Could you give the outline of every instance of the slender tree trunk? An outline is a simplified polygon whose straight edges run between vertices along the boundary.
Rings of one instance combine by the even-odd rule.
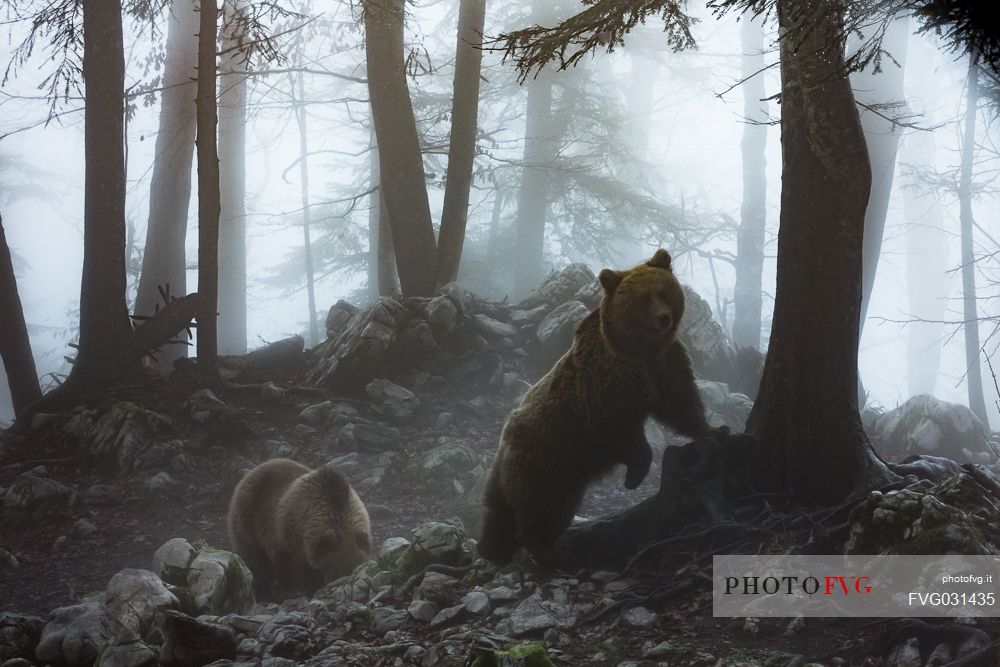
[[[67,383],[79,387],[105,386],[138,368],[138,358],[131,353],[131,328],[126,305],[125,238],[124,87],[124,59],[121,0],[85,0],[83,4],[85,108],[84,258],[81,284],[79,352]]]
[[[555,140],[551,133],[553,89],[552,73],[543,70],[536,78],[526,82],[527,94],[525,139],[521,183],[518,191],[516,216],[514,222],[517,271],[515,275],[515,293],[522,297],[539,285],[544,277],[544,236],[551,177],[548,168],[555,156]]]
[[[218,348],[220,353],[229,355],[242,354],[247,351],[246,260],[246,209],[245,129],[247,120],[246,99],[247,93],[246,56],[236,47],[245,40],[244,26],[239,19],[246,11],[246,0],[225,0],[222,33],[221,91],[219,95],[218,142],[220,209],[218,228],[218,266],[219,273],[218,296]]]
[[[888,119],[900,111],[889,109],[862,109],[860,115],[872,170],[872,185],[865,217],[863,253],[863,289],[860,327],[863,331],[876,274],[884,233],[885,221],[891,194],[898,147],[902,129]],[[881,73],[869,69],[851,74],[851,82],[857,101],[869,106],[904,102],[904,70],[909,32],[909,18],[904,15],[892,21],[885,33],[881,47],[892,56],[883,58]]]
[[[903,187],[902,192],[905,221],[906,219],[908,311],[914,317],[925,321],[907,324],[908,391],[910,395],[925,394],[933,395],[940,368],[943,326],[940,322],[944,319],[949,281],[947,277],[948,246],[942,226],[943,217],[936,193],[920,192],[912,187]],[[930,132],[915,132],[906,136],[901,147],[901,163],[933,169],[935,145],[934,134]]]
[[[485,0],[460,0],[458,24],[450,140],[445,190],[438,247],[438,264],[437,281],[439,286],[454,281],[457,277],[464,242],[475,155],[482,52],[481,48],[485,18]]]
[[[969,407],[984,424],[988,423],[983,391],[980,358],[979,319],[977,304],[973,227],[974,220],[972,206],[973,187],[972,176],[975,142],[977,105],[979,96],[978,87],[978,58],[974,53],[970,58],[968,70],[966,104],[962,143],[959,193],[960,209],[961,248],[965,353],[967,368],[966,378],[968,387]]]
[[[397,266],[403,296],[427,296],[434,292],[436,273],[436,244],[427,195],[422,158],[413,111],[406,80],[404,45],[404,0],[364,0],[368,86],[380,154],[380,176],[381,190],[392,231]]]
[[[385,205],[380,184],[380,163],[376,137],[373,129],[370,141],[370,180],[372,191],[370,197],[369,220],[369,291],[372,302],[382,296],[393,296],[399,294],[399,284],[397,275],[391,229],[389,225],[387,209]]]
[[[740,225],[737,238],[737,253],[735,269],[733,338],[735,345],[760,349],[762,298],[762,281],[766,219],[766,164],[767,124],[768,107],[765,98],[764,81],[763,32],[761,22],[745,17],[742,26],[742,67],[745,123],[741,145],[743,188]]]
[[[170,296],[181,297],[187,293],[185,246],[191,190],[192,167],[196,126],[195,113],[198,14],[193,0],[174,0],[169,11],[161,104],[150,190],[150,205],[142,268],[136,299],[135,312],[149,317],[163,304],[159,288],[169,288]],[[162,373],[172,372],[174,359],[188,356],[185,345],[167,345],[156,354],[157,364]]]
[[[200,368],[215,369],[218,354],[217,333],[217,316],[219,292],[219,231],[220,209],[220,176],[217,144],[216,61],[217,8],[214,0],[202,0],[200,14],[198,62],[197,109],[198,202],[199,218],[198,291],[200,298],[200,308],[198,316],[197,356]]]
[[[297,75],[298,102],[296,115],[299,127],[300,173],[304,254],[305,258],[306,285],[308,298],[310,347],[318,344],[318,327],[316,307],[313,260],[310,233],[310,203],[309,188],[308,137],[307,116],[304,77],[301,68]]]
[[[861,247],[871,175],[863,134],[848,78],[844,75],[843,8],[836,0],[778,0],[778,11],[782,70],[781,139],[783,164],[776,295],[773,325],[760,391],[747,427],[770,446],[776,458],[775,470],[787,488],[801,498],[826,502],[841,499],[852,491],[881,483],[892,476],[873,454],[865,436],[856,404],[858,339],[861,295]]]
[[[0,322],[0,359],[3,363],[11,396],[15,416],[20,415],[25,407],[41,397],[36,369],[15,277],[11,255],[4,232],[2,217],[0,217],[0,312],[5,313]]]

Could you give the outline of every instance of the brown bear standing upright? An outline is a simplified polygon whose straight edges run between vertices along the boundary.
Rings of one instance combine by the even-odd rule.
[[[500,565],[508,563],[520,546],[543,558],[570,523],[589,483],[620,463],[628,466],[624,486],[634,490],[648,474],[653,454],[644,434],[644,420],[650,415],[686,436],[700,437],[709,432],[688,353],[675,335],[685,307],[682,288],[671,270],[671,256],[660,248],[648,262],[624,271],[603,270],[599,277],[604,292],[602,304],[579,325],[571,349],[527,392],[506,423],[484,493],[484,524],[479,550],[484,557]]]
[[[365,506],[344,477],[328,466],[313,470],[289,459],[273,459],[259,465],[247,474],[236,487],[231,500],[228,517],[228,532],[231,545],[252,571],[261,590],[269,592],[275,582],[281,587],[299,592],[313,592],[325,582],[348,574],[359,564],[371,558],[373,552],[369,519]]]

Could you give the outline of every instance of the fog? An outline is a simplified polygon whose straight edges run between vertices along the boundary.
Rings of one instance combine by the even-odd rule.
[[[739,223],[742,198],[741,141],[744,128],[739,21],[697,10],[696,50],[670,53],[652,20],[614,53],[584,57],[577,72],[558,72],[554,78],[583,77],[577,95],[594,99],[607,127],[582,122],[581,137],[564,151],[585,166],[609,165],[621,178],[705,224]],[[66,374],[76,341],[83,245],[83,112],[78,92],[52,103],[43,84],[54,66],[44,51],[38,51],[3,84],[0,100],[0,205],[37,366],[44,389]],[[313,234],[327,238],[315,251],[332,253],[317,270],[316,299],[321,325],[327,309],[339,299],[365,302],[368,210],[370,125],[366,87],[346,77],[365,77],[363,31],[347,6],[324,2],[326,33],[303,31],[303,57],[312,73],[306,76]],[[910,397],[906,341],[912,318],[907,263],[911,225],[904,216],[904,188],[917,185],[912,171],[904,166],[909,146],[933,136],[933,164],[939,172],[957,173],[967,61],[945,50],[933,35],[910,35],[905,63],[905,109],[891,108],[882,113],[905,117],[878,271],[861,343],[859,365],[870,405],[890,409]],[[249,347],[308,330],[308,304],[300,257],[302,242],[298,128],[288,104],[291,93],[289,74],[251,76],[247,133],[247,322]],[[451,2],[425,2],[411,8],[406,40],[413,49],[410,84],[426,145],[425,165],[429,182],[443,182],[448,127],[437,112],[452,82],[456,9]],[[516,71],[495,52],[484,53],[478,168],[497,178],[501,227],[509,226],[515,214],[520,161],[524,151],[524,89],[516,86]],[[932,194],[941,211],[940,225],[933,223],[936,255],[946,257],[943,272],[928,258],[935,285],[944,285],[945,323],[930,333],[942,356],[932,393],[949,402],[967,403],[959,249],[959,205],[955,191]],[[974,201],[980,317],[996,314],[1000,206],[990,184],[998,170],[994,111],[980,110],[977,139],[976,181],[985,189]],[[158,96],[137,96],[127,124],[127,216],[136,250],[143,249],[159,110]],[[654,233],[583,249],[571,243],[574,207],[552,202],[545,263],[551,268],[582,260],[596,271],[605,266],[625,267],[647,258],[658,243]],[[717,320],[732,326],[733,265],[707,256],[735,255],[736,235],[713,234],[696,252],[678,252],[665,234],[662,241],[675,255],[675,271],[713,306]],[[495,196],[483,178],[472,189],[464,277],[472,290],[497,299],[514,289],[501,278],[477,276],[476,251],[490,236]],[[773,303],[781,173],[780,127],[773,123],[767,130],[767,234],[763,285],[764,345]],[[152,84],[156,73],[147,67],[147,54],[162,48],[162,36],[126,23],[126,86],[133,91]],[[488,4],[486,35],[525,25],[527,9]],[[780,91],[774,24],[765,24],[764,85],[768,97]],[[187,245],[189,292],[196,285],[197,229],[196,197],[192,196]],[[993,374],[983,363],[984,390],[993,428],[1000,428]],[[596,207],[591,222],[610,230],[628,230],[633,222]],[[997,322],[983,321],[979,333],[986,357],[997,359]],[[12,23],[0,54],[6,64],[25,33],[24,24]],[[0,421],[9,422],[13,415],[5,380],[0,379]],[[443,187],[428,188],[434,223],[440,219]],[[625,154],[641,148],[642,167],[629,163]],[[767,104],[775,122],[781,109],[772,98]],[[603,129],[612,134],[608,144],[593,140]],[[139,276],[129,275],[130,304]],[[295,63],[260,66],[283,71]]]

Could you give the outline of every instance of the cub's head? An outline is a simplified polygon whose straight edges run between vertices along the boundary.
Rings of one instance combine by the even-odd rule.
[[[303,488],[302,548],[309,567],[321,573],[325,582],[350,574],[357,565],[371,559],[373,551],[369,519],[365,506],[345,478],[328,465],[311,472],[308,476],[309,485]]]
[[[341,529],[329,527],[324,530],[308,533],[304,537],[304,548],[307,562],[311,568],[320,572],[325,583],[350,574],[356,566],[370,559],[373,551],[370,533],[364,529],[352,527]]]
[[[621,271],[605,269],[598,276],[604,291],[603,299],[600,307],[602,332],[607,343],[617,353],[643,357],[657,355],[675,340],[678,326],[684,312],[685,302],[682,288],[672,271],[670,254],[665,250],[659,248],[650,260],[633,268]]]

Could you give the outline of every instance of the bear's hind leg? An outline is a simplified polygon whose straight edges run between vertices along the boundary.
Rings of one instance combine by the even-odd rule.
[[[583,489],[560,487],[554,483],[546,490],[544,499],[535,503],[526,503],[517,509],[516,518],[518,529],[518,539],[531,554],[541,562],[545,562],[550,555],[553,547],[572,522],[576,510],[582,500]]]
[[[500,487],[499,476],[495,471],[489,478],[484,495],[484,503],[485,507],[481,537],[477,548],[481,556],[501,567],[509,564],[520,546],[516,538],[517,531],[514,510],[506,500]]]

